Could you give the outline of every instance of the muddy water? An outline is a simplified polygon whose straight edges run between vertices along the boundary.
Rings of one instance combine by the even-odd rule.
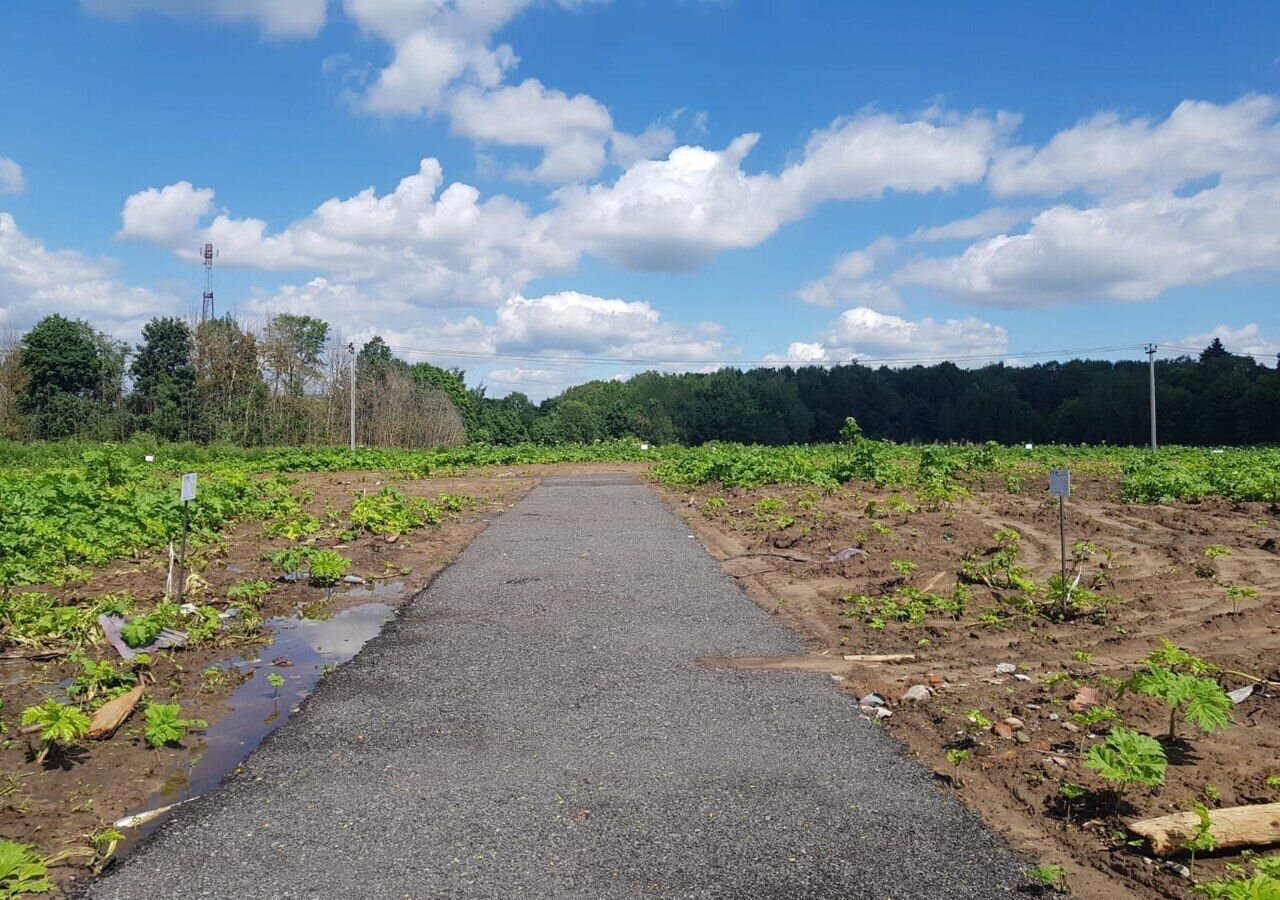
[[[329,618],[279,617],[264,623],[275,638],[271,644],[260,646],[257,658],[236,658],[221,666],[249,676],[235,689],[227,704],[234,710],[197,737],[189,738],[190,751],[185,764],[172,772],[162,788],[129,814],[134,815],[181,803],[211,791],[296,709],[329,667],[348,661],[371,638],[375,636],[392,614],[392,606],[378,602],[369,602],[343,610]],[[128,830],[119,854],[129,851],[141,837],[155,829],[163,816]],[[386,595],[389,587],[360,587],[343,593],[344,598]],[[278,690],[266,678],[274,672],[285,680]]]

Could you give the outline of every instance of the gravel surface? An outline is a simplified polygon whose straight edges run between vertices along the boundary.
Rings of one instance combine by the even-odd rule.
[[[704,656],[770,656],[802,653],[802,643],[741,593],[651,490],[626,477],[551,477],[485,531],[355,659],[329,678],[219,791],[180,808],[149,842],[89,891],[92,898],[490,898],[502,900],[649,898],[842,898],[986,898],[1014,893],[1023,867],[1015,855],[950,798],[824,675],[710,670],[695,663]]]

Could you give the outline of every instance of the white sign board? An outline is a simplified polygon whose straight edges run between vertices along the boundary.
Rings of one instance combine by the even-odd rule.
[[[194,500],[196,496],[197,482],[197,475],[194,473],[183,474],[182,480],[180,500],[185,503]]]
[[[1069,469],[1052,469],[1049,473],[1049,493],[1064,498],[1070,495],[1071,490]]]

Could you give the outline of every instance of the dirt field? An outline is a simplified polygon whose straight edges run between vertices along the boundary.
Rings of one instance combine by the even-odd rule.
[[[85,847],[89,835],[131,813],[191,795],[193,780],[212,786],[283,719],[321,673],[319,661],[345,659],[379,628],[377,619],[362,623],[355,645],[317,658],[309,675],[271,644],[236,642],[155,655],[148,696],[164,702],[180,702],[183,717],[208,720],[209,729],[191,733],[179,746],[151,749],[143,742],[139,711],[112,737],[60,754],[55,750],[42,768],[32,763],[36,736],[19,734],[16,715],[25,707],[41,702],[79,673],[80,667],[65,660],[0,662],[0,710],[10,730],[0,748],[0,831],[8,839],[37,844],[46,856]],[[349,573],[368,579],[365,585],[342,585],[332,590],[278,580],[279,569],[261,557],[290,543],[285,538],[264,536],[261,524],[247,525],[233,532],[224,544],[193,551],[189,565],[209,582],[197,601],[219,605],[233,583],[261,578],[274,586],[259,608],[264,621],[281,631],[339,617],[338,627],[321,632],[332,644],[344,641],[343,611],[375,603],[394,609],[425,586],[495,515],[519,500],[537,481],[536,476],[506,470],[473,477],[408,479],[376,472],[299,475],[298,489],[311,492],[306,509],[322,519],[327,511],[349,511],[353,496],[389,485],[410,496],[434,499],[442,492],[467,496],[476,502],[438,524],[404,534],[392,542],[369,533],[342,544],[321,537],[317,542],[353,559]],[[162,599],[168,556],[107,565],[86,583],[60,588],[32,587],[58,597],[97,597],[107,592],[128,591],[143,604]],[[50,870],[56,882],[64,886],[84,877],[90,858],[72,857]],[[228,735],[219,732],[233,712],[228,700],[246,682],[251,690],[237,694],[238,719]],[[85,648],[89,658],[120,660],[106,643]],[[264,677],[269,670],[288,681],[275,698]],[[216,665],[227,677],[210,679],[202,674]]]
[[[805,660],[707,661],[712,664],[767,668],[798,667],[827,672],[861,697],[875,690],[889,700],[887,727],[991,825],[1048,864],[1063,864],[1073,895],[1088,897],[1191,897],[1189,880],[1114,838],[1122,822],[1187,809],[1197,799],[1212,807],[1280,800],[1280,784],[1264,780],[1280,774],[1280,686],[1273,684],[1234,707],[1234,726],[1210,735],[1182,723],[1177,741],[1166,746],[1170,761],[1166,785],[1157,791],[1131,788],[1118,812],[1102,781],[1082,766],[1080,748],[1089,730],[1073,722],[1069,705],[1081,687],[1095,687],[1128,726],[1156,736],[1168,727],[1168,711],[1142,696],[1117,697],[1113,679],[1127,679],[1163,636],[1233,674],[1223,676],[1228,689],[1280,676],[1280,509],[1265,504],[1206,503],[1139,507],[1118,502],[1118,484],[1084,478],[1067,506],[1067,546],[1086,540],[1094,549],[1071,567],[1099,595],[1114,596],[1102,615],[1061,623],[1012,617],[999,625],[981,619],[1010,593],[975,584],[959,618],[930,617],[916,626],[892,620],[874,626],[839,599],[851,594],[882,598],[906,586],[948,596],[966,557],[989,560],[996,530],[1013,528],[1021,534],[1018,559],[1041,584],[1059,570],[1057,503],[1031,487],[1016,495],[992,488],[938,510],[915,509],[916,500],[862,487],[832,493],[784,487],[726,491],[663,491],[724,567],[760,604],[807,638],[813,650]],[[846,662],[845,654],[914,654],[900,665]],[[1058,789],[1067,782],[1089,790],[1068,812]],[[1230,856],[1196,863],[1197,880],[1220,873]],[[900,700],[913,685],[926,685],[931,696],[920,702]],[[1258,593],[1232,604],[1226,586],[1248,587]],[[968,752],[962,762],[947,761],[948,749]],[[1015,665],[1017,674],[996,674],[1000,662]],[[1215,545],[1231,552],[1211,558],[1205,551]],[[969,719],[977,709],[990,726]]]

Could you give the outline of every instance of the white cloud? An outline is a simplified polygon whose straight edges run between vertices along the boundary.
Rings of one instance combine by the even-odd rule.
[[[1280,175],[1280,126],[1275,122],[1280,104],[1273,96],[1247,95],[1225,105],[1189,100],[1180,103],[1162,123],[1146,118],[1124,119],[1114,112],[1101,113],[1055,135],[1045,147],[1016,146],[997,155],[988,178],[992,191],[999,195],[1025,194],[1056,195],[1078,188],[1096,196],[1134,196],[1150,192],[1170,191],[1188,181],[1218,175],[1225,182]]]
[[[870,278],[881,260],[895,251],[897,242],[883,236],[864,249],[851,251],[838,259],[827,276],[808,282],[796,293],[803,302],[821,306],[832,306],[838,303],[853,303],[885,311],[902,309],[902,301],[895,288],[881,280]]]
[[[666,159],[641,161],[628,169],[611,185],[565,188],[557,194],[562,232],[592,253],[638,269],[690,269],[704,263],[723,250],[757,246],[785,224],[805,216],[823,201],[877,198],[888,190],[923,192],[947,190],[982,180],[988,159],[1005,125],[1000,117],[944,117],[934,112],[912,121],[877,112],[840,120],[813,135],[800,159],[777,174],[747,174],[741,165],[760,135],[742,134],[721,151],[685,146],[674,149]]]
[[[265,35],[276,37],[314,37],[322,30],[326,19],[326,0],[81,0],[82,7],[92,12],[115,16],[126,16],[143,11],[160,13],[187,19],[208,16],[230,22],[253,22],[259,25]]]
[[[25,190],[26,184],[22,167],[15,161],[6,157],[0,157],[0,194],[20,194]]]
[[[1170,287],[1207,282],[1250,271],[1280,271],[1280,179],[1247,184],[1224,184],[1188,197],[1165,193],[1119,203],[1082,209],[1061,205],[1038,214],[1025,234],[999,236],[975,243],[959,256],[917,260],[896,273],[896,283],[920,285],[968,301],[1007,305],[1096,299],[1151,300]]]
[[[212,195],[181,184],[142,192],[126,200],[124,235],[166,246],[189,259],[199,244],[209,240],[219,248],[221,264],[275,271],[307,270],[334,281],[359,285],[366,296],[423,306],[496,306],[535,277],[571,269],[579,255],[549,238],[547,217],[532,217],[524,205],[502,195],[483,200],[476,188],[458,182],[444,186],[443,170],[435,159],[423,159],[418,172],[401,180],[394,191],[380,196],[372,187],[350,198],[326,200],[309,215],[273,233],[264,220],[234,217],[222,211],[204,225],[191,215],[199,208],[211,212]]]
[[[453,98],[450,109],[453,131],[483,143],[520,147],[537,147],[544,151],[543,160],[533,171],[518,170],[513,173],[519,178],[558,184],[592,178],[605,166],[606,144],[613,133],[613,124],[609,111],[591,97],[581,93],[572,98],[560,91],[547,89],[537,79],[527,79],[519,85],[484,91],[473,88],[463,89]]]
[[[911,365],[913,360],[954,360],[960,365],[983,365],[989,357],[1005,354],[1008,346],[1008,336],[1005,328],[973,318],[950,319],[940,322],[928,317],[913,321],[864,307],[854,307],[844,311],[815,342],[792,342],[784,354],[769,355],[765,362],[775,365],[833,365],[865,360],[872,364],[884,359],[890,366]]]
[[[1003,233],[1031,219],[1037,210],[1029,208],[1016,208],[996,207],[979,213],[973,216],[938,226],[917,229],[909,239],[914,242],[923,243],[962,239],[971,239]]]
[[[0,311],[5,322],[18,328],[29,327],[45,315],[56,312],[71,317],[82,317],[122,338],[134,337],[139,331],[143,320],[157,314],[181,314],[187,310],[178,309],[174,298],[123,283],[114,275],[112,261],[91,258],[74,251],[48,249],[39,241],[22,232],[12,215],[0,211]]]
[[[1250,323],[1236,328],[1226,325],[1218,325],[1209,331],[1188,336],[1171,343],[1178,347],[1203,348],[1209,345],[1215,338],[1221,341],[1228,351],[1237,354],[1252,356],[1260,363],[1273,367],[1277,365],[1276,354],[1280,352],[1280,331],[1274,331],[1269,335],[1264,334],[1260,324]]]
[[[190,182],[182,181],[159,189],[151,188],[128,197],[122,211],[122,227],[118,234],[121,238],[167,243],[175,236],[194,233],[199,221],[211,211],[215,192],[208,189],[196,189]]]

